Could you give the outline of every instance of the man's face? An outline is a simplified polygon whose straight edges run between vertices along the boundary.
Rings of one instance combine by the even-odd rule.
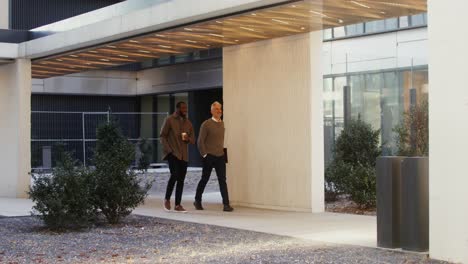
[[[212,105],[211,113],[215,118],[220,119],[222,115],[222,106],[218,104],[217,104],[213,106]]]
[[[188,109],[186,104],[181,104],[178,110],[178,114],[183,117],[186,117],[187,115]]]

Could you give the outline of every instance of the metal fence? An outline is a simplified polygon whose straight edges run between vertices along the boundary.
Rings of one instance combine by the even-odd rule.
[[[66,112],[44,111],[32,111],[31,122],[31,135],[32,169],[48,169],[56,165],[57,155],[64,150],[72,154],[76,159],[81,161],[85,165],[92,165],[94,150],[97,141],[96,132],[97,128],[101,125],[112,120],[118,123],[124,136],[135,145],[143,138],[152,145],[152,152],[151,163],[156,163],[160,162],[161,144],[159,144],[159,132],[164,120],[168,116],[168,112]],[[135,153],[139,154],[138,149]]]

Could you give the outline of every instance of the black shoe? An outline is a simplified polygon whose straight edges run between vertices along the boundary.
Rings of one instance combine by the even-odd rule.
[[[227,212],[231,212],[235,209],[229,205],[224,205],[223,211]]]
[[[202,206],[201,202],[194,201],[194,203],[193,204],[197,211],[198,210],[204,210],[203,206]]]

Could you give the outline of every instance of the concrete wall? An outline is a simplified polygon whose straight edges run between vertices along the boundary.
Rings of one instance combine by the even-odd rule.
[[[0,0],[0,29],[8,29],[9,27],[9,1],[11,0]]]
[[[32,92],[38,94],[44,93],[53,94],[105,95],[122,96],[152,94],[214,88],[222,87],[222,59],[211,60],[180,64],[176,65],[145,70],[139,72],[119,71],[92,71],[45,79],[33,79],[32,86]]]
[[[6,43],[0,43],[0,59],[13,59],[18,57],[18,49],[19,45],[18,44]]]
[[[30,125],[31,71],[31,64],[29,60],[19,59],[14,63],[0,66],[0,129],[1,133],[0,142],[1,149],[0,154],[0,166],[1,170],[0,177],[0,197],[27,197],[26,192],[30,183],[30,149],[31,128]]]
[[[149,69],[139,72],[138,71],[137,94],[143,94],[177,92],[222,87],[223,83],[222,74],[222,63],[221,59],[212,60],[192,63],[181,64],[165,67]]]
[[[468,36],[460,21],[465,21],[468,2],[461,0],[429,0],[429,61],[429,98],[430,166],[429,170],[430,176],[430,257],[457,262],[468,263],[468,198],[466,191],[468,184],[467,159],[468,141],[468,97],[467,80],[468,70],[466,64],[468,60]]]
[[[321,50],[321,32],[311,33],[225,48],[223,54],[223,75],[224,81],[223,94],[226,131],[226,145],[228,149],[229,163],[227,169],[228,185],[230,189],[231,200],[235,204],[253,207],[305,211],[323,211],[323,138]]]
[[[137,76],[136,72],[116,71],[92,71],[45,79],[34,79],[32,83],[32,93],[63,94],[97,95],[117,95],[128,96],[137,94]]]

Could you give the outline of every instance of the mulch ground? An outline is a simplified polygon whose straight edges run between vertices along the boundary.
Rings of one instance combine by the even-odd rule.
[[[354,202],[350,200],[348,196],[344,195],[339,195],[335,201],[326,202],[326,211],[328,212],[343,213],[348,214],[367,215],[371,215],[375,216],[376,214],[376,208],[363,208],[358,205]]]
[[[131,215],[118,225],[102,224],[89,229],[59,233],[46,229],[38,218],[30,217],[0,218],[0,263],[217,263],[376,263],[446,263],[428,259],[425,256],[367,248],[334,245],[320,246],[307,241],[286,237],[222,227]]]

